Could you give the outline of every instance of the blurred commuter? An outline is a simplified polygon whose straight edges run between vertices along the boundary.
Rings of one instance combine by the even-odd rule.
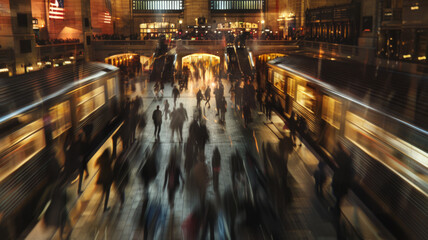
[[[184,141],[183,140],[183,133],[182,133],[184,122],[188,120],[188,116],[187,111],[184,107],[183,103],[180,103],[180,108],[177,109],[177,129],[179,134],[180,142]]]
[[[226,97],[222,97],[222,99],[220,105],[220,111],[221,115],[220,118],[221,122],[225,123],[225,117],[227,110],[227,102],[225,98]]]
[[[189,137],[185,145],[185,161],[184,165],[185,171],[187,178],[190,174],[190,172],[194,165],[197,152],[196,148],[195,147],[195,140],[192,140],[192,139],[189,134]],[[197,124],[196,120],[195,122],[194,120],[191,125],[195,123]]]
[[[247,128],[249,123],[251,122],[251,109],[249,104],[247,103],[245,103],[243,109],[244,120],[244,124],[245,128]]]
[[[296,116],[294,111],[292,111],[289,119],[289,126],[291,134],[291,138],[292,138],[294,144],[295,144],[296,138],[297,123]]]
[[[196,136],[196,140],[198,147],[198,153],[205,155],[205,146],[208,141],[209,143],[209,132],[204,119],[201,119],[201,120],[199,124],[199,128],[197,129]]]
[[[164,101],[164,111],[163,113],[165,117],[165,120],[167,120],[168,116],[170,113],[169,106],[170,108],[170,106],[167,99]]]
[[[172,89],[172,93],[174,101],[174,106],[176,106],[176,103],[178,96],[179,98],[180,92],[177,87],[178,86],[174,86],[173,91]],[[186,88],[187,90],[187,87]]]
[[[168,183],[168,200],[171,210],[174,206],[174,200],[176,191],[178,188],[180,184],[180,178],[184,186],[184,180],[179,166],[176,164],[175,153],[171,152],[170,154],[170,158],[169,163],[165,171],[165,173],[164,184],[163,189],[165,189]]]
[[[155,126],[154,135],[159,141],[160,135],[160,133],[162,121],[162,113],[159,109],[159,105],[158,104],[156,110],[154,110],[152,117]]]
[[[148,148],[146,149],[144,158],[146,159],[141,163],[143,164],[139,172],[143,186],[144,196],[145,199],[149,198],[148,197],[148,191],[150,183],[156,178],[158,171],[158,166],[156,152],[157,154],[157,144],[154,144],[151,150]]]
[[[243,160],[242,159],[237,149],[235,149],[235,153],[232,154],[230,164],[231,162],[231,170],[232,184],[234,191],[237,189],[236,183],[237,181],[237,179],[241,178],[241,176],[244,172]]]
[[[77,144],[79,144],[81,153],[79,155],[79,160],[80,164],[79,171],[78,193],[79,195],[81,192],[81,188],[83,180],[83,176],[86,171],[86,173],[85,179],[89,176],[88,167],[87,169],[87,164],[89,160],[88,151],[89,153],[89,145],[90,143],[87,135],[85,133],[85,137],[83,137],[84,133],[83,135],[82,129],[81,131],[78,135],[78,140]]]
[[[274,95],[270,94],[268,95],[267,96],[266,103],[265,107],[266,105],[266,120],[271,121],[272,112],[273,108],[273,96]]]
[[[203,95],[201,89],[199,89],[196,95],[197,103],[196,107],[199,108],[200,108],[200,104],[203,99]]]
[[[324,161],[319,161],[316,171],[314,173],[315,182],[316,192],[319,196],[323,196],[323,188],[327,178],[325,170],[326,165]]]
[[[204,94],[206,102],[205,105],[205,107],[208,103],[208,108],[210,108],[210,103],[211,93],[211,89],[209,85],[208,85],[206,89]]]
[[[67,206],[68,198],[66,189],[67,183],[65,180],[58,180],[57,183],[53,184],[51,188],[51,192],[50,203],[47,208],[45,212],[43,217],[44,223],[48,226],[54,226],[60,229],[60,239],[63,239],[64,230],[67,223],[71,228],[71,223],[69,217]]]
[[[203,206],[205,202],[206,191],[210,180],[208,167],[205,161],[205,156],[199,152],[198,156],[198,160],[196,164],[194,166],[191,171],[191,181],[194,186],[198,192],[201,206]]]
[[[259,105],[259,110],[260,112],[264,112],[263,109],[263,104],[262,99],[264,92],[264,90],[263,89],[259,87],[257,91],[256,97],[257,99],[257,101]]]
[[[114,176],[114,180],[115,186],[119,194],[121,205],[120,203],[120,208],[122,208],[125,201],[125,191],[127,184],[128,186],[129,178],[129,173],[130,169],[128,161],[125,156],[125,152],[123,150],[117,159],[116,159],[113,170]]]
[[[105,197],[104,210],[105,211],[109,210],[108,209],[108,203],[111,185],[113,181],[113,172],[111,166],[111,159],[109,150],[105,150],[102,154],[97,160],[96,165],[100,166],[99,167],[99,174],[97,182],[97,184],[101,185],[103,189],[103,197]]]
[[[221,156],[218,147],[215,147],[212,158],[212,169],[213,183],[213,187],[216,194],[219,195],[219,178],[221,163]]]
[[[338,150],[335,157],[335,160],[337,164],[337,167],[334,172],[332,183],[333,193],[336,198],[335,210],[340,214],[340,207],[343,199],[346,195],[351,185],[353,177],[352,160],[349,151],[340,141],[338,144]]]

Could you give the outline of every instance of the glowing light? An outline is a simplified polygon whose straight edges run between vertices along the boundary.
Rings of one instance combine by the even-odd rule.
[[[426,56],[420,56],[422,57],[418,57],[418,60],[426,60]]]
[[[52,63],[48,61],[47,63],[46,61],[46,65],[51,65]]]
[[[265,20],[261,20],[261,23],[264,24],[265,22]]]
[[[55,64],[52,66],[57,67],[59,66],[59,64]]]
[[[66,65],[71,64],[71,61],[67,60],[66,62],[65,60],[63,64]]]
[[[0,72],[7,72],[10,70],[7,68],[2,68],[1,67]]]
[[[37,62],[37,65],[40,66],[42,65],[42,62]]]
[[[406,58],[411,58],[411,55],[409,54],[405,54],[407,55],[403,55],[403,58],[408,59]]]
[[[410,8],[412,11],[419,10],[419,6],[417,5],[413,6],[410,7]]]
[[[74,56],[71,56],[68,58],[73,60],[74,58]]]
[[[180,19],[179,22],[179,24],[182,24],[183,21]]]
[[[27,66],[27,71],[32,71],[33,69],[32,65],[31,67],[30,65],[28,68]]]

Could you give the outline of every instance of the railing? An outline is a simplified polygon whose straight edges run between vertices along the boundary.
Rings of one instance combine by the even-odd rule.
[[[325,52],[323,53],[328,53],[332,55],[340,57],[353,58],[357,60],[362,59],[367,60],[371,60],[369,59],[375,60],[376,56],[376,49],[374,48],[361,47],[357,46],[340,44],[322,42],[306,41],[300,41],[299,43],[303,48],[315,50]]]
[[[61,56],[72,55],[80,55],[79,53],[84,51],[83,43],[64,43],[60,44],[40,45],[36,45],[36,49],[38,56],[39,60],[45,57],[49,57],[49,58]]]

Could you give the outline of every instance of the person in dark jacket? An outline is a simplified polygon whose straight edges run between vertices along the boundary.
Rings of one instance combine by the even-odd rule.
[[[169,163],[165,171],[165,173],[164,184],[163,189],[165,189],[168,183],[168,199],[171,210],[174,206],[174,202],[175,194],[180,184],[180,178],[184,187],[184,180],[179,166],[176,164],[175,153],[171,152],[170,157]]]
[[[180,93],[177,87],[178,86],[174,86],[173,91],[172,89],[172,93],[174,101],[174,107],[176,106],[176,102],[178,97],[179,97]]]
[[[196,95],[197,103],[197,108],[200,108],[200,104],[203,99],[203,95],[201,90],[199,89]]]
[[[130,170],[128,161],[125,156],[124,152],[121,152],[121,153],[117,159],[116,159],[113,170],[114,174],[114,181],[116,189],[119,194],[120,200],[121,203],[120,208],[122,208],[125,201],[125,191],[127,184],[128,186],[129,178],[129,170]]]
[[[113,172],[111,168],[111,158],[109,150],[105,150],[101,156],[98,159],[96,163],[99,167],[99,174],[97,184],[101,185],[103,189],[103,196],[105,197],[104,210],[105,211],[109,210],[108,209],[108,203],[111,185],[113,181]]]
[[[216,194],[219,195],[219,178],[221,163],[221,156],[218,147],[215,147],[212,158],[212,169],[213,183],[213,187]]]
[[[161,127],[162,121],[162,113],[160,109],[159,111],[159,105],[157,105],[157,109],[153,112],[152,118],[154,122],[155,128],[154,132],[154,136],[159,140]]]
[[[210,108],[210,103],[211,93],[211,89],[209,85],[208,85],[205,91],[204,96],[205,94],[205,101],[206,99],[205,107],[208,103],[208,108]]]
[[[335,210],[339,213],[341,204],[343,199],[346,195],[351,185],[353,177],[352,163],[352,159],[348,150],[340,141],[338,144],[338,150],[335,157],[335,160],[337,164],[337,168],[335,169],[332,181],[332,185],[333,193],[336,198]]]

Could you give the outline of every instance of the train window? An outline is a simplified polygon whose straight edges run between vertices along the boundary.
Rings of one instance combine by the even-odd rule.
[[[423,179],[426,179],[428,164],[426,160],[428,157],[427,153],[389,133],[360,117],[348,111],[346,115],[345,136],[348,139],[365,152],[372,157],[384,163],[398,172],[411,178],[418,176]]]
[[[341,110],[342,110],[341,106],[341,102],[338,101],[332,98],[325,95],[323,97],[322,118],[323,119],[335,128],[340,129],[340,122]]]
[[[268,70],[268,82],[272,83],[272,70],[270,67]]]
[[[7,177],[11,173],[17,169],[39,152],[45,147],[45,137],[43,128],[43,120],[39,119],[4,138],[0,142],[6,146],[1,149],[0,155],[0,181]],[[22,131],[24,129],[27,131]]]
[[[311,88],[306,86],[298,85],[297,90],[297,95],[296,99],[297,103],[298,103],[312,112],[315,112],[315,104],[316,100],[315,96],[314,89]]]
[[[279,90],[282,92],[284,92],[285,86],[285,82],[284,75],[280,74],[281,73],[274,72],[274,86]]]
[[[101,86],[85,94],[80,97],[77,106],[77,110],[79,118],[80,121],[84,120],[87,117],[93,112],[95,111],[103,105],[105,104],[105,86]]]
[[[53,127],[52,137],[55,139],[71,127],[70,106],[70,105],[69,101],[65,101],[53,107],[49,110],[51,118],[51,123]]]
[[[295,94],[295,80],[293,78],[289,77],[287,79],[287,94],[293,98],[294,98]]]
[[[115,96],[115,78],[111,78],[107,80],[108,97],[108,99],[109,99]]]

